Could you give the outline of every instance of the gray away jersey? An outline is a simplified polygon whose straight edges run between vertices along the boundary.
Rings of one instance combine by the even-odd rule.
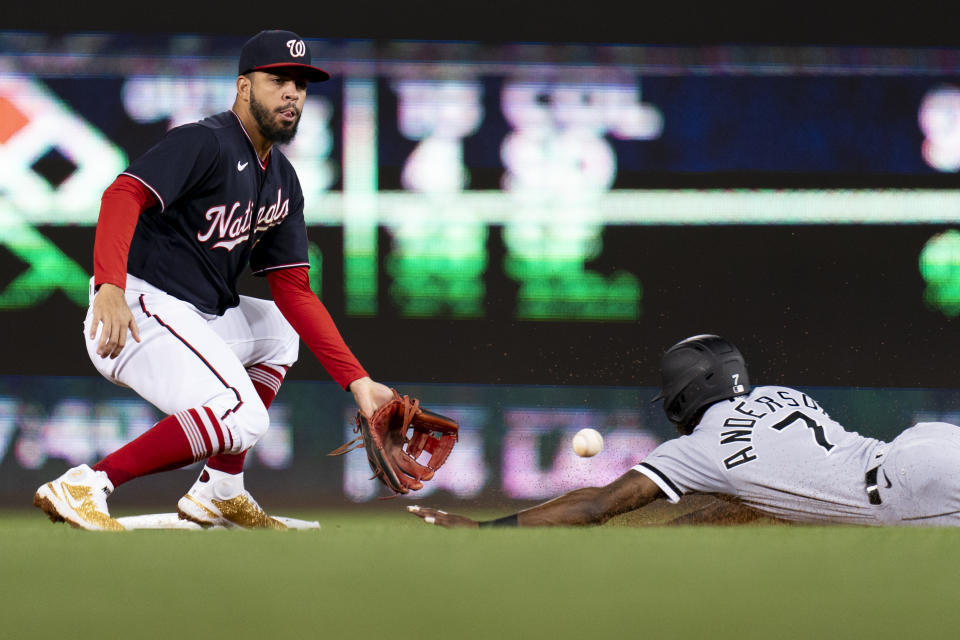
[[[877,510],[869,501],[865,488],[864,476],[886,449],[886,443],[848,431],[829,417],[813,399],[801,392],[787,387],[766,386],[754,388],[750,394],[719,402],[708,409],[693,433],[663,443],[634,468],[655,482],[671,502],[677,502],[684,493],[717,493],[735,496],[746,505],[773,516],[793,521],[879,524]]]

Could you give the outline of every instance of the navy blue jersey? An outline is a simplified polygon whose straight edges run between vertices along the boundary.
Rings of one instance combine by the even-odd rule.
[[[127,271],[206,313],[221,314],[240,303],[235,283],[248,262],[255,275],[263,275],[270,270],[308,265],[307,239],[303,210],[303,196],[296,173],[287,158],[274,147],[266,168],[262,165],[237,115],[229,111],[172,130],[155,146],[131,164],[124,173],[144,183],[156,195],[160,204],[143,212],[139,218],[129,252]]]

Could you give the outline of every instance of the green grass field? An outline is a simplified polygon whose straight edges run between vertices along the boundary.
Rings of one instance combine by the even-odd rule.
[[[0,512],[0,638],[17,638],[872,638],[956,638],[960,632],[960,530],[879,529],[770,526],[639,528],[623,521],[592,529],[450,531],[425,525],[393,503],[378,512],[288,513],[321,520],[320,532],[156,531],[89,533],[50,523],[40,512]]]

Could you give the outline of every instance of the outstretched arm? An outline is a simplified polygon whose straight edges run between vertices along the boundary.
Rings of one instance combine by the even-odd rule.
[[[634,470],[630,470],[613,482],[603,487],[594,487],[578,489],[539,505],[510,516],[493,521],[481,523],[468,518],[425,507],[412,506],[407,509],[428,523],[450,528],[474,528],[484,526],[519,526],[523,527],[600,525],[614,516],[641,508],[662,494],[660,488],[646,476]]]
[[[351,391],[360,410],[368,419],[378,407],[391,399],[394,395],[388,387],[371,379],[346,344],[326,308],[309,287],[308,271],[305,266],[267,272],[267,278],[277,307],[325,368],[342,387]]]

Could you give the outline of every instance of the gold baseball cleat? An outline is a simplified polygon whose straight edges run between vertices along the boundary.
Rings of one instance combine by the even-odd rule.
[[[249,492],[244,489],[242,474],[231,475],[205,467],[198,480],[178,502],[178,513],[180,518],[207,527],[221,526],[234,528],[287,530],[289,527],[281,521],[266,514]]]
[[[84,464],[70,470],[55,480],[40,487],[35,494],[33,504],[45,512],[52,522],[66,522],[74,528],[96,531],[121,531],[126,530],[123,525],[109,515],[106,499],[113,491],[114,487],[105,473],[101,471],[95,471]]]

